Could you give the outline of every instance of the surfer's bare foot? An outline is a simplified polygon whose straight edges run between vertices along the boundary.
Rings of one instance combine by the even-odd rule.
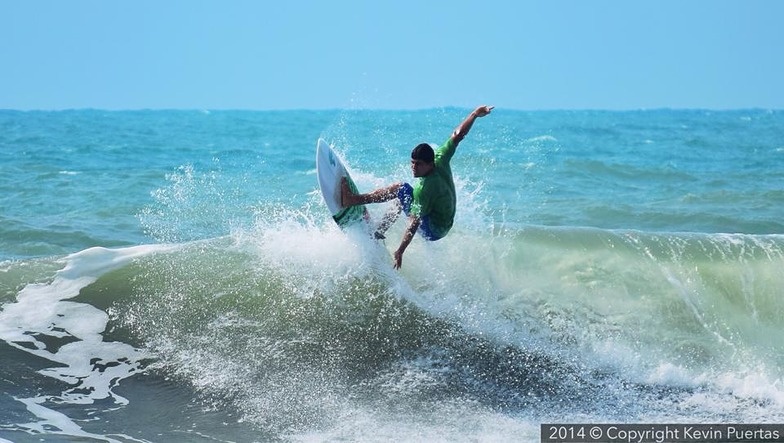
[[[346,177],[341,177],[341,206],[345,207],[354,206],[353,197],[355,196],[352,192],[348,184]]]

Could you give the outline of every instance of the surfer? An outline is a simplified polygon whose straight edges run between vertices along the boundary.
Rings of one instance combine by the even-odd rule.
[[[408,224],[398,248],[394,254],[394,268],[399,269],[402,265],[402,256],[418,230],[426,240],[435,241],[445,237],[453,225],[456,207],[456,193],[450,165],[450,161],[458,145],[468,133],[477,118],[487,116],[494,107],[482,105],[471,112],[455,130],[446,142],[435,151],[428,143],[420,143],[411,152],[411,166],[414,178],[420,178],[415,187],[402,181],[365,194],[355,194],[351,191],[345,178],[341,182],[341,200],[344,207],[397,200],[395,206],[384,217],[375,234],[376,238],[383,239],[386,231],[397,219],[402,210],[408,217]]]

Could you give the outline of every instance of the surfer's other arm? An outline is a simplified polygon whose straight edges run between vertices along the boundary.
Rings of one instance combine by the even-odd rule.
[[[468,115],[462,123],[456,128],[451,137],[455,142],[456,144],[463,140],[470,130],[476,118],[483,117],[489,114],[495,106],[489,106],[483,105],[478,107]]]
[[[415,235],[420,225],[421,221],[419,217],[411,215],[408,219],[409,220],[408,225],[404,233],[399,247],[394,254],[394,269],[400,269],[402,265],[402,260],[403,254]]]

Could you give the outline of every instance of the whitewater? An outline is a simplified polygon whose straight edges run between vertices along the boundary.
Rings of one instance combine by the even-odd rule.
[[[418,142],[442,143],[469,110],[448,108],[410,111],[341,110],[315,111],[0,111],[0,441],[24,442],[511,441],[539,441],[541,423],[782,423],[784,419],[784,217],[784,113],[770,110],[517,111],[498,108],[476,123],[451,162],[458,190],[458,211],[452,233],[440,242],[413,241],[400,271],[392,269],[391,256],[404,230],[402,221],[391,228],[384,243],[373,240],[362,229],[338,230],[321,199],[315,173],[315,142],[320,136],[337,146],[361,191],[410,178],[408,154]],[[387,207],[373,204],[370,217],[378,221]]]

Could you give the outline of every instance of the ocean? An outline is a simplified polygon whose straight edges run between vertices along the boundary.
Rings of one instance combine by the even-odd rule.
[[[475,124],[452,160],[458,195],[458,211],[452,233],[438,243],[414,239],[399,270],[392,269],[391,256],[403,232],[403,220],[392,227],[384,243],[370,239],[363,229],[338,230],[321,198],[315,174],[315,145],[320,136],[336,146],[361,191],[410,178],[409,151],[420,142],[442,143],[470,110],[447,108],[422,110],[161,111],[0,111],[0,442],[388,442],[539,442],[541,423],[783,423],[784,414],[784,112],[764,110],[522,111],[498,108]],[[379,221],[387,206],[370,205],[371,218]]]

